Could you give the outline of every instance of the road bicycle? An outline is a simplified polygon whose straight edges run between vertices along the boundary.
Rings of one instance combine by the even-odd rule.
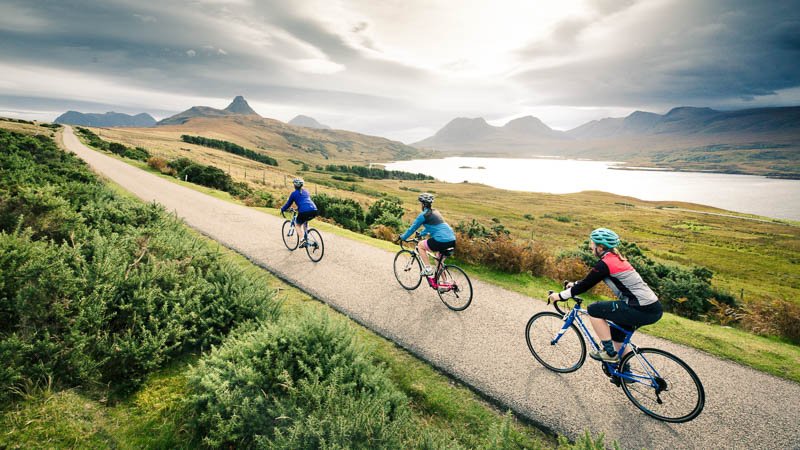
[[[450,248],[438,253],[436,269],[433,275],[425,277],[430,287],[435,290],[444,304],[450,309],[456,311],[461,311],[467,308],[472,300],[473,292],[470,279],[462,269],[455,265],[443,264],[447,257],[452,255],[455,249]],[[418,232],[413,239],[399,242],[401,249],[394,258],[394,274],[401,286],[407,290],[414,290],[420,286],[423,276],[422,271],[423,265],[415,246],[420,242],[420,236]],[[411,250],[405,248],[403,243],[410,243],[415,244]]]
[[[324,254],[324,243],[321,234],[314,228],[308,228],[304,235],[305,249],[309,258],[314,262],[319,262],[322,258]],[[297,249],[300,243],[295,226],[298,213],[296,209],[291,208],[292,216],[291,220],[284,221],[282,228],[282,238],[285,245],[291,252]],[[280,216],[285,217],[283,211]]]
[[[621,387],[629,400],[646,414],[659,420],[674,423],[687,422],[697,417],[703,409],[705,401],[704,388],[696,373],[681,359],[665,351],[653,348],[640,348],[630,342],[634,331],[623,328],[609,321],[610,326],[625,333],[625,338],[619,351],[623,358],[618,362],[602,362],[602,370],[612,383]],[[589,313],[581,307],[583,299],[576,296],[562,302],[574,302],[574,306],[563,310],[558,305],[559,301],[554,302],[555,312],[541,312],[532,316],[526,326],[526,341],[531,354],[545,367],[558,373],[569,373],[578,370],[584,362],[587,354],[586,341],[596,350],[600,348],[581,317]],[[630,352],[624,353],[629,346]]]

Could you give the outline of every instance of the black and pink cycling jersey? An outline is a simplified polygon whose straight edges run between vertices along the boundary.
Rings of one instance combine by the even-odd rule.
[[[618,255],[606,251],[584,279],[575,283],[572,287],[561,292],[560,296],[565,299],[584,293],[601,281],[605,282],[610,288],[618,299],[631,306],[646,306],[658,302],[658,298],[628,261],[620,259]]]

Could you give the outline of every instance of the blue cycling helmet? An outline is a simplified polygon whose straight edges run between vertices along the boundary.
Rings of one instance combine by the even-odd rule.
[[[590,233],[590,239],[596,244],[601,245],[607,249],[612,249],[618,246],[620,242],[619,236],[611,230],[606,228],[598,228]]]

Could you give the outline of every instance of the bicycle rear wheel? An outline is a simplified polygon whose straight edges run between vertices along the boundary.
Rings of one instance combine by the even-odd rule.
[[[312,228],[307,231],[307,242],[305,248],[309,258],[314,262],[319,262],[322,258],[324,254],[324,243],[321,235],[316,229]]]
[[[526,328],[526,341],[530,351],[537,361],[549,369],[561,373],[569,373],[578,370],[585,361],[587,352],[585,341],[575,325],[571,324],[560,337],[558,336],[565,324],[564,317],[556,313],[547,311],[536,314],[528,321]]]
[[[282,238],[284,243],[287,248],[291,251],[295,250],[298,246],[299,240],[295,229],[290,220],[286,220],[282,226]]]
[[[437,293],[444,304],[450,309],[456,311],[461,311],[467,308],[471,303],[473,293],[470,279],[462,269],[454,265],[445,265],[442,270],[439,276]]]
[[[630,372],[623,375],[622,387],[628,399],[641,410],[652,417],[663,421],[675,423],[687,422],[698,416],[704,407],[705,397],[704,389],[697,375],[688,365],[677,357],[667,352],[651,348],[642,348],[628,354],[621,360],[621,365],[630,364]]]
[[[404,289],[409,290],[413,290],[420,286],[422,279],[421,272],[422,268],[421,264],[417,256],[412,252],[408,250],[401,250],[396,255],[394,259],[394,273],[397,280]]]

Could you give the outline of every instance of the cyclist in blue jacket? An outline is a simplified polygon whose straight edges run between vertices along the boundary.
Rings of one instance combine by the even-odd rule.
[[[318,212],[317,208],[312,200],[309,192],[303,188],[304,180],[300,178],[294,178],[293,183],[295,189],[290,195],[288,200],[281,208],[281,215],[290,208],[293,203],[297,206],[297,217],[295,223],[296,232],[298,236],[303,236],[303,239],[299,247],[304,248],[307,244],[306,238],[308,227],[308,221],[317,216]],[[304,232],[301,234],[301,227]]]
[[[417,246],[420,256],[420,258],[424,265],[422,276],[428,276],[433,275],[433,271],[432,266],[428,265],[430,261],[428,251],[438,252],[455,247],[456,241],[456,236],[452,229],[444,220],[438,210],[432,209],[431,206],[434,200],[434,196],[429,193],[421,193],[418,198],[422,208],[422,212],[411,225],[408,230],[399,237],[400,240],[407,240],[420,226],[424,227],[422,234],[431,236],[426,240],[420,241]]]

